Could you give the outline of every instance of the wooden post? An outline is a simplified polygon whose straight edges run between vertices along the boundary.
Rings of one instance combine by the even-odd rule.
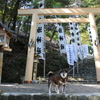
[[[34,62],[34,66],[33,75],[33,80],[36,80],[37,78],[37,66],[38,62]]]
[[[99,45],[98,43],[96,45],[96,42],[98,42],[98,37],[97,28],[96,30],[96,25],[94,17],[94,14],[93,13],[89,13],[90,23],[91,30],[92,34],[93,46],[94,54],[95,64],[97,77],[97,82],[100,82],[100,58]]]
[[[2,75],[2,71],[3,59],[3,52],[0,52],[0,84],[1,82]]]
[[[32,74],[33,68],[34,54],[34,47],[35,49],[34,45],[36,38],[37,22],[38,16],[35,12],[32,16],[31,29],[30,33],[29,44],[27,58],[26,68],[25,77],[25,83],[30,83],[32,80]]]

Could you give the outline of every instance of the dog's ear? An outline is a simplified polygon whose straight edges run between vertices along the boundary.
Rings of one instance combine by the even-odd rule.
[[[59,70],[58,74],[59,74],[64,70],[62,69],[60,70]]]
[[[61,69],[59,72],[59,73],[63,71],[68,72],[68,70],[66,69]]]
[[[62,69],[67,72],[69,71],[67,69]]]
[[[59,73],[63,71],[61,70],[63,69],[59,70]]]

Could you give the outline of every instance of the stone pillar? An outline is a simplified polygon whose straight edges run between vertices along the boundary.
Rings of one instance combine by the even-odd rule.
[[[33,75],[33,80],[36,80],[37,78],[37,62],[34,62],[34,66]]]
[[[0,82],[1,84],[2,72],[3,60],[3,54],[4,53],[0,52]]]

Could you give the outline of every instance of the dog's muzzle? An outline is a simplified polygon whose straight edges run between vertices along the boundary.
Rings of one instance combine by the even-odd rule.
[[[67,77],[67,73],[62,73],[60,74],[62,78],[66,78]]]

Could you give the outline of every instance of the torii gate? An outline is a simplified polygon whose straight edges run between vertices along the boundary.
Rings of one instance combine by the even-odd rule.
[[[31,29],[30,33],[29,42],[30,45],[31,41],[35,42],[37,26],[38,23],[72,23],[70,22],[77,23],[90,23],[91,30],[93,34],[92,35],[93,45],[94,51],[94,55],[96,70],[97,78],[97,82],[100,82],[100,55],[98,42],[99,40],[98,41],[98,36],[96,26],[95,19],[94,15],[99,15],[100,13],[100,8],[46,8],[42,9],[20,9],[18,10],[18,14],[21,16],[25,16],[32,15]],[[30,47],[28,47],[27,60],[26,66],[25,79],[25,83],[30,83],[32,79],[33,62],[34,60],[34,48],[33,45],[30,49]],[[87,18],[62,18],[54,19],[56,18],[52,19],[39,19],[38,16],[40,15],[89,15],[89,17]]]

